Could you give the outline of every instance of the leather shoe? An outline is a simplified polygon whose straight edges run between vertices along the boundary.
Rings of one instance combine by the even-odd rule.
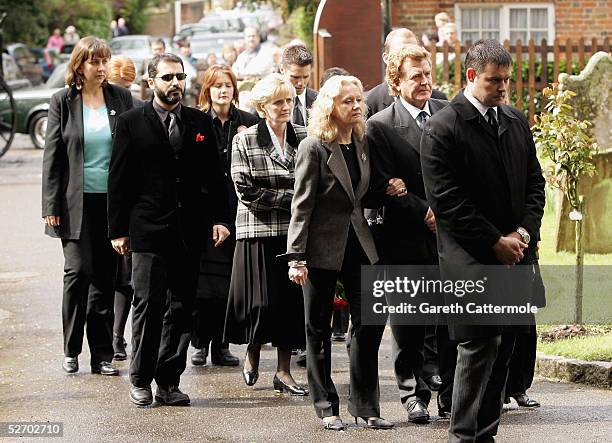
[[[191,355],[191,363],[196,366],[201,366],[206,364],[206,362],[208,354],[208,349],[206,348],[202,348],[194,350],[196,351]]]
[[[420,400],[414,400],[409,403],[407,407],[408,415],[408,421],[412,423],[419,424],[424,424],[429,422],[430,418],[427,408],[424,403]]]
[[[440,376],[438,375],[434,375],[424,380],[428,387],[433,391],[438,391],[442,384],[442,381]]]
[[[332,332],[331,337],[331,341],[341,342],[346,340],[345,335],[344,333],[340,332]]]
[[[127,359],[126,343],[123,337],[115,334],[113,334],[113,341],[112,346],[113,344],[114,354],[113,359],[119,361],[123,361]]]
[[[103,361],[96,363],[91,364],[91,371],[93,374],[97,374],[110,376],[114,376],[119,375],[119,370],[113,366],[110,362]]]
[[[283,381],[275,375],[273,379],[273,385],[275,392],[281,393],[286,392],[290,393],[291,395],[298,396],[306,396],[310,394],[308,388],[297,385],[289,385]]]
[[[530,408],[539,407],[540,403],[537,401],[529,398],[526,393],[522,393],[514,396],[512,396],[516,401],[519,406],[524,407]]]
[[[258,378],[258,370],[254,370],[250,371],[246,370],[243,366],[242,372],[243,378],[247,386],[253,386],[256,382]]]
[[[360,418],[366,423],[366,427],[372,429],[392,429],[394,426],[394,424],[382,418],[378,417],[371,418],[363,417],[355,417],[355,424],[359,423],[358,422],[358,418]]]
[[[74,373],[78,371],[79,369],[78,358],[76,357],[65,357],[63,362],[62,365],[63,370],[68,373]]]
[[[217,351],[213,351],[211,354],[211,360],[212,364],[219,366],[239,366],[239,360],[236,356],[232,355],[228,348],[222,348]]]
[[[153,401],[152,391],[150,386],[142,387],[138,387],[132,385],[129,392],[130,400],[135,404],[139,406],[146,406],[150,405]]]
[[[323,428],[327,430],[339,431],[343,431],[346,427],[345,422],[344,424],[340,418],[337,418],[333,420],[326,420],[324,419],[322,420]]]
[[[296,361],[295,359],[297,365],[303,368],[305,368],[307,365],[307,355],[305,350],[300,350],[298,354],[297,353]]]
[[[188,395],[180,391],[179,386],[160,386],[158,385],[155,396],[155,400],[160,403],[171,406],[185,406],[190,404],[190,399]]]

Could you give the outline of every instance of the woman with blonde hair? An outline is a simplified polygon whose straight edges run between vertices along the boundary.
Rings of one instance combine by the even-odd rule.
[[[132,96],[123,88],[108,84],[106,69],[112,53],[105,41],[92,36],[79,40],[73,51],[66,71],[65,82],[68,87],[57,92],[51,97],[43,163],[42,196],[42,213],[46,234],[61,239],[65,259],[62,314],[64,339],[64,370],[70,374],[78,371],[78,356],[82,350],[83,336],[86,329],[91,358],[91,372],[104,375],[118,375],[118,370],[110,364],[114,353],[112,345],[114,282],[118,256],[114,253],[108,235],[107,212],[107,184],[112,140],[117,117],[132,107]]]
[[[363,209],[369,186],[370,174],[369,148],[365,136],[365,105],[361,83],[356,77],[340,75],[332,77],[323,85],[311,109],[307,138],[300,143],[296,161],[294,192],[285,258],[289,261],[289,279],[302,286],[305,304],[308,382],[316,413],[322,420],[325,429],[342,430],[346,427],[339,416],[339,398],[331,376],[331,322],[333,301],[337,279],[342,282],[350,305],[351,325],[349,412],[356,419],[360,416],[369,428],[390,429],[394,425],[380,417],[378,374],[378,351],[385,325],[362,325],[361,305],[360,266],[377,263],[378,257],[373,238],[363,213]],[[396,193],[404,184],[398,181],[398,188],[391,191]]]
[[[294,160],[299,143],[306,135],[305,128],[291,124],[295,90],[291,83],[280,74],[269,74],[257,83],[252,90],[251,99],[262,121],[235,136],[232,147],[231,175],[238,199],[236,222],[236,245],[234,255],[224,336],[227,343],[248,344],[243,370],[243,377],[246,384],[251,387],[257,381],[261,345],[270,342],[277,347],[277,369],[273,381],[274,391],[303,396],[309,391],[295,382],[290,371],[291,348],[303,348],[305,340],[304,334],[303,299],[300,289],[286,280],[286,267],[275,257],[285,251],[294,183]]]
[[[238,366],[239,360],[230,353],[228,344],[223,342],[224,321],[227,304],[235,243],[234,227],[230,227],[231,236],[219,247],[214,247],[214,243],[211,239],[205,244],[200,263],[200,276],[197,295],[194,305],[194,325],[190,344],[196,349],[191,358],[192,365],[205,365],[210,350],[211,361],[214,365],[229,366]],[[257,123],[259,119],[252,114],[237,108],[238,92],[236,76],[228,65],[215,64],[205,70],[199,97],[198,107],[212,118],[220,160],[225,173],[228,201],[233,220],[235,219],[237,207],[237,199],[233,183],[230,176],[231,150],[232,141],[236,134]]]

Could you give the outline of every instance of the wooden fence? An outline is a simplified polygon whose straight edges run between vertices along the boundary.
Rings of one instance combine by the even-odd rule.
[[[544,110],[545,100],[541,95],[541,91],[550,83],[557,82],[560,68],[564,67],[563,71],[570,74],[580,72],[593,54],[599,51],[610,52],[610,40],[607,36],[600,45],[595,37],[588,43],[582,38],[576,43],[568,39],[564,43],[556,39],[551,47],[544,38],[537,46],[532,39],[525,45],[518,39],[513,46],[508,40],[503,43],[514,59],[516,72],[511,87],[515,92],[516,100],[513,105],[522,110],[526,110],[530,122],[533,123],[535,113]],[[443,47],[437,47],[433,44],[429,49],[433,60],[437,62],[438,76],[434,75],[434,84],[448,84],[456,91],[465,86],[465,77],[463,73],[463,63],[455,63],[454,60],[465,60],[465,54],[471,45],[462,46],[458,41],[452,49],[445,42]],[[549,79],[548,67],[552,63],[552,75]],[[547,61],[546,70],[543,66],[542,59]],[[535,68],[539,61],[540,69]],[[526,60],[527,70],[523,68]]]

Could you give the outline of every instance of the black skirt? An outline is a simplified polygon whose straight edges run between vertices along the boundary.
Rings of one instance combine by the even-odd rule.
[[[305,348],[304,304],[301,288],[289,280],[287,263],[275,257],[286,252],[286,236],[265,238],[243,239],[237,241],[234,255],[224,333],[224,342],[239,344],[264,344],[269,342],[278,347]]]

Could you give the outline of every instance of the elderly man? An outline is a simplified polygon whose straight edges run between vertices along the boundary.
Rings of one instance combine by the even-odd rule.
[[[239,78],[252,77],[262,77],[273,72],[274,64],[273,53],[266,46],[261,44],[261,37],[258,29],[254,27],[247,27],[244,31],[244,39],[246,46],[245,50],[241,52],[236,61],[232,67],[235,73]]]
[[[383,62],[387,65],[389,55],[394,52],[398,51],[407,45],[417,45],[417,37],[413,32],[406,28],[399,28],[389,33],[386,38],[383,49],[382,58]],[[368,115],[371,116],[384,109],[394,103],[395,98],[389,94],[387,82],[383,82],[370,90],[366,95],[366,103],[368,107]],[[443,93],[434,89],[431,94],[433,98],[446,100],[447,98]]]

